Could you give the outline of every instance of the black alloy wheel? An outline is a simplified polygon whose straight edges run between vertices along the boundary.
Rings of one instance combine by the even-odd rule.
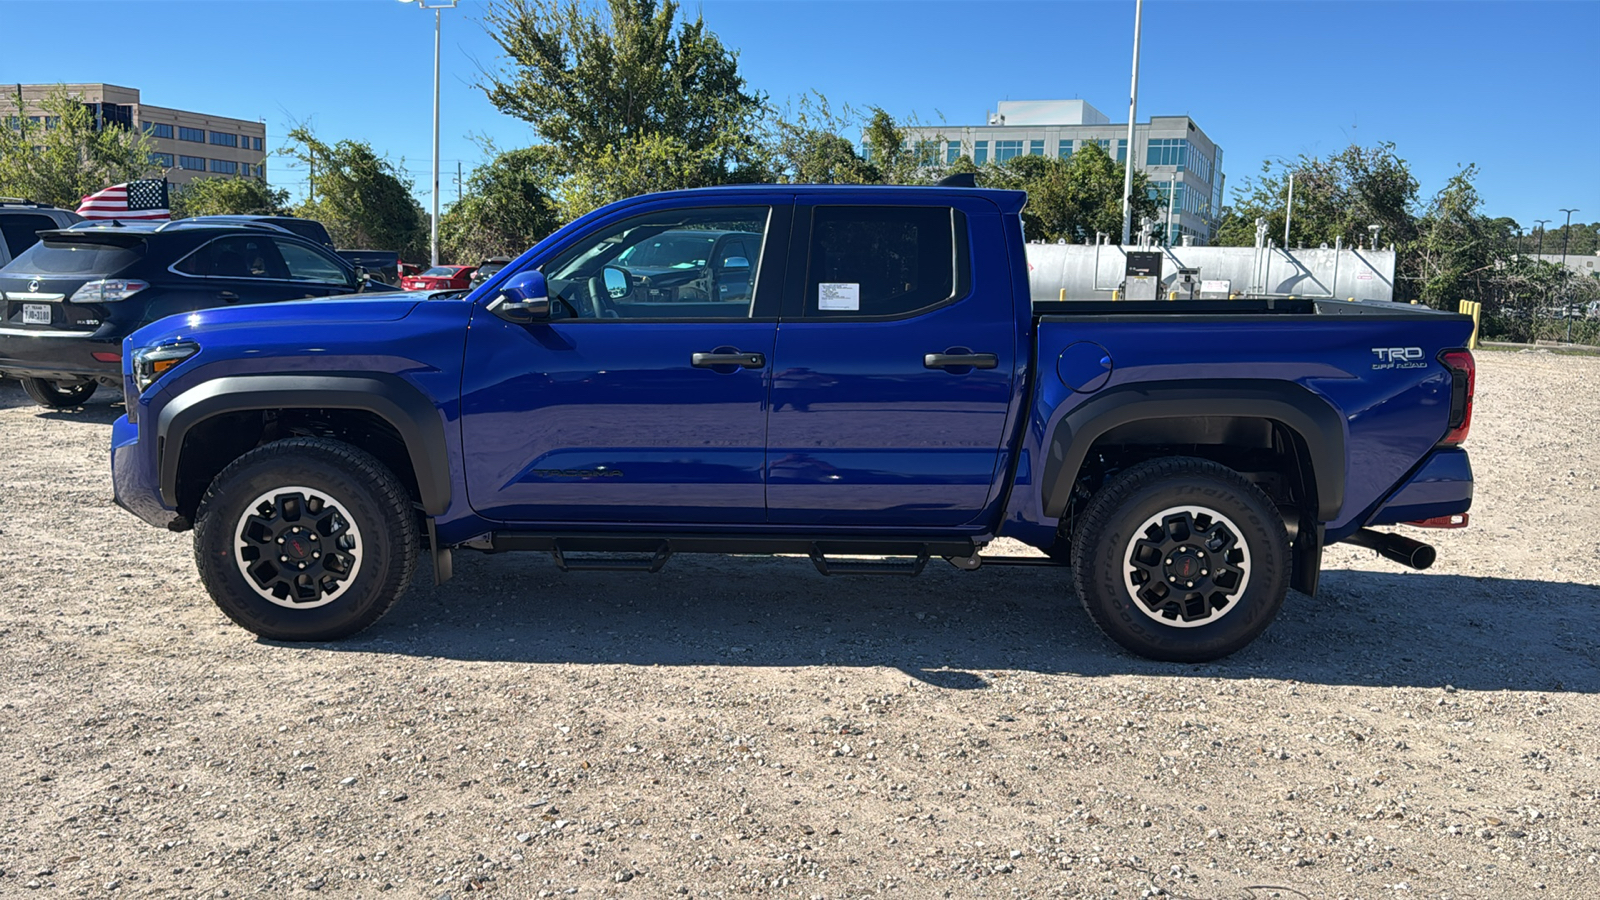
[[[1246,646],[1266,629],[1280,609],[1287,592],[1289,560],[1288,538],[1282,517],[1269,498],[1236,471],[1211,461],[1184,456],[1141,463],[1112,478],[1091,500],[1073,541],[1074,580],[1081,603],[1099,628],[1128,651],[1156,660],[1199,663],[1223,657]]]

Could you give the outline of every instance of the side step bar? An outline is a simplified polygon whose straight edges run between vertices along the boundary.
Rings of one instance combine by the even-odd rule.
[[[652,556],[640,559],[620,559],[609,556],[604,557],[568,558],[559,540],[553,542],[550,552],[557,567],[561,572],[580,571],[634,571],[654,574],[660,571],[673,554],[670,544],[666,541],[659,542]]]
[[[928,549],[924,548],[912,559],[884,559],[880,560],[840,559],[829,560],[818,545],[813,544],[808,555],[818,572],[824,576],[841,575],[892,575],[915,576],[921,574],[929,559]]]

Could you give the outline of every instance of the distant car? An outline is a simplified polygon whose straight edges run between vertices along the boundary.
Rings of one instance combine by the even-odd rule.
[[[430,268],[418,274],[400,278],[400,285],[403,290],[450,290],[465,289],[469,287],[475,267],[458,265],[443,265]]]
[[[84,402],[101,385],[122,387],[122,339],[138,328],[167,316],[227,305],[273,302],[359,292],[391,292],[393,288],[361,279],[355,269],[325,246],[263,222],[202,222],[186,219],[163,223],[112,224],[93,222],[39,232],[40,241],[0,269],[0,373],[21,379],[29,396],[44,407],[70,407]]]
[[[512,261],[512,257],[494,257],[483,260],[473,273],[471,277],[470,286],[474,288],[491,278]]]
[[[0,265],[4,265],[36,243],[38,231],[68,227],[83,220],[76,213],[34,202],[9,198],[0,198]]]

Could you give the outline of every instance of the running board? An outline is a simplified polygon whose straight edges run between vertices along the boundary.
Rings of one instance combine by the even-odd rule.
[[[921,574],[929,559],[929,553],[926,546],[913,558],[871,560],[857,559],[837,559],[829,560],[818,545],[813,544],[808,555],[818,572],[824,576],[841,575],[890,575],[915,576]]]
[[[567,556],[559,540],[553,542],[550,551],[557,567],[561,572],[591,571],[643,572],[653,574],[660,571],[674,553],[666,540],[658,543],[652,556],[645,558],[620,559],[613,556],[572,558]]]

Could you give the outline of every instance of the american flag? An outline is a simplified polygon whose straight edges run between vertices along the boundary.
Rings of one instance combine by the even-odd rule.
[[[76,212],[86,219],[103,220],[163,220],[171,218],[168,206],[168,186],[166,181],[150,179],[134,181],[109,187],[83,198]]]

